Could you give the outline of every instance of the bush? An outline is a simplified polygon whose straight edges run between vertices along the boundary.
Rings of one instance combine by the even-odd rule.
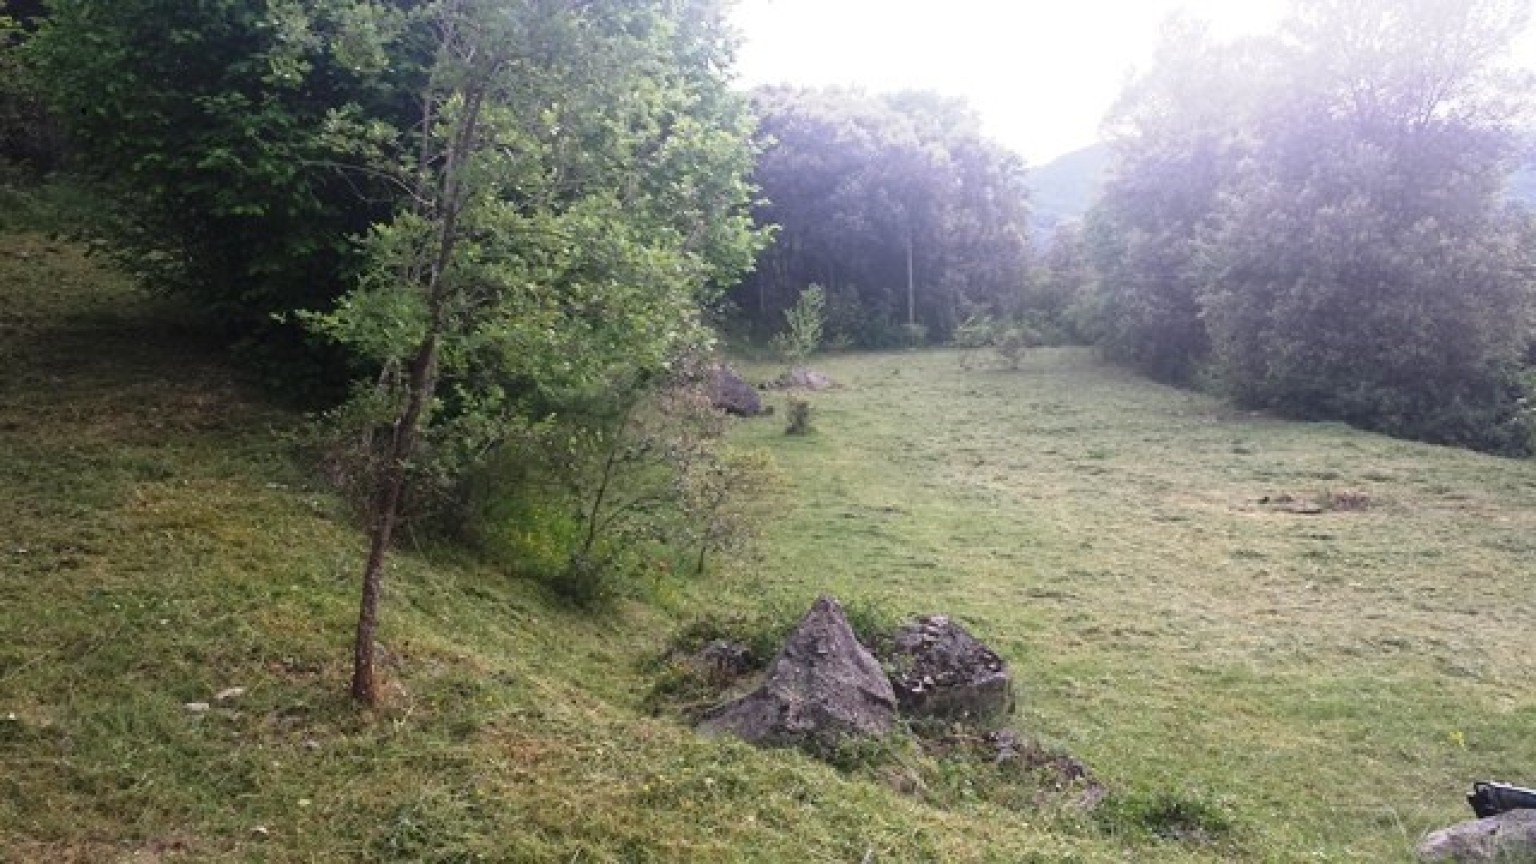
[[[785,311],[787,329],[774,338],[774,345],[786,361],[792,365],[801,364],[817,351],[821,344],[826,316],[826,293],[822,287],[816,284],[811,284],[803,290],[794,306]]]
[[[457,508],[468,539],[507,571],[535,577],[578,605],[599,605],[621,594],[682,573],[701,574],[711,555],[740,554],[749,549],[778,479],[774,464],[759,453],[728,451],[723,439],[728,420],[712,406],[692,363],[674,378],[661,384],[622,383],[586,402],[572,400],[559,411],[560,420],[525,428],[501,446],[463,486]]]
[[[1109,795],[1094,815],[1101,828],[1112,834],[1134,837],[1151,837],[1201,845],[1209,845],[1232,839],[1237,829],[1237,822],[1228,805],[1198,792],[1177,792],[1166,790],[1132,792]]]
[[[787,403],[787,418],[786,435],[807,435],[812,431],[811,422],[812,407],[810,401],[790,396]]]

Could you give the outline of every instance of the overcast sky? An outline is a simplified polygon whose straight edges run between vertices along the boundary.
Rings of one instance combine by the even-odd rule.
[[[1024,155],[1034,166],[1095,141],[1100,121],[1117,96],[1132,69],[1147,66],[1163,21],[1179,9],[1211,23],[1218,35],[1227,36],[1271,30],[1284,9],[1283,0],[740,0],[734,20],[744,39],[737,69],[742,85],[789,83],[811,86],[853,85],[875,93],[915,87],[965,97],[983,118],[987,134]]]

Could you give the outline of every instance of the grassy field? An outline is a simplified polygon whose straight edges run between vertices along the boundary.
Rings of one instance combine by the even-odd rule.
[[[848,356],[820,364],[843,387],[814,397],[814,435],[786,438],[780,418],[741,424],[737,444],[770,451],[787,479],[757,560],[700,581],[669,581],[601,616],[569,610],[535,587],[429,543],[408,543],[390,573],[383,635],[389,650],[387,706],[360,713],[343,696],[362,540],[348,512],[295,453],[300,419],[273,406],[226,367],[200,327],[65,244],[18,233],[0,236],[0,731],[0,861],[799,861],[1401,861],[1422,831],[1464,817],[1461,795],[1474,777],[1528,780],[1536,762],[1535,465],[1231,412],[1207,398],[1157,387],[1070,349],[1039,350],[1016,371],[964,370],[951,352]],[[1182,807],[1213,831],[1159,837],[1155,819],[1109,818],[1007,805],[975,772],[915,768],[918,784],[889,782],[901,748],[841,770],[803,756],[697,737],[675,720],[646,711],[659,653],[674,633],[720,605],[750,620],[786,621],[824,590],[885,616],[948,611],[1007,656],[1019,678],[1020,729],[1080,758],[1110,790],[1109,812]]]

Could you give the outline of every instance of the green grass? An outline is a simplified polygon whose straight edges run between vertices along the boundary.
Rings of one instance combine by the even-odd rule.
[[[952,353],[846,356],[819,365],[845,386],[813,397],[812,435],[783,436],[782,416],[740,425],[739,445],[770,450],[787,479],[757,561],[590,616],[448,548],[408,540],[391,569],[385,595],[386,706],[370,714],[344,698],[362,539],[350,515],[291,443],[301,424],[228,369],[197,323],[65,245],[31,233],[0,238],[0,861],[1064,861],[1400,861],[1422,831],[1463,817],[1460,795],[1474,777],[1518,779],[1536,760],[1531,564],[1536,557],[1536,465],[1233,413],[1204,398],[1156,387],[1065,348],[1031,353],[1017,372],[963,371]],[[648,708],[661,652],[675,634],[721,607],[760,630],[781,626],[821,591],[836,592],[867,617],[940,610],[956,615],[1009,659],[1019,678],[1021,729],[1082,759],[1112,791],[1097,816],[1007,801],[979,771],[936,768],[900,740],[832,767],[804,756],[703,738]],[[1330,504],[1307,516],[1276,501]]]
[[[767,423],[744,436],[777,451],[800,505],[774,528],[763,585],[805,596],[822,589],[861,596],[911,612],[945,610],[968,622],[1011,659],[1020,678],[1025,727],[1067,747],[1117,788],[1185,791],[1230,804],[1253,860],[1399,860],[1424,830],[1466,816],[1460,796],[1475,776],[1527,777],[1536,761],[1532,562],[1536,560],[1536,465],[1387,439],[1332,425],[1286,423],[1229,410],[1205,397],[1158,387],[1071,349],[1041,349],[1016,372],[962,371],[951,353],[844,357],[821,364],[845,389],[814,398],[818,436],[783,441]],[[1275,507],[1285,495],[1321,508]]]

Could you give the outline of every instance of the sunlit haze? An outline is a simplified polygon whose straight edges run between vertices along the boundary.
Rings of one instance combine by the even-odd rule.
[[[741,0],[734,17],[743,40],[738,69],[742,86],[782,83],[810,86],[855,86],[874,92],[916,88],[965,97],[983,118],[986,133],[1037,164],[1096,141],[1101,119],[1117,97],[1132,70],[1147,66],[1167,16],[1181,12],[1210,23],[1217,35],[1230,36],[1271,31],[1285,10],[1284,0],[1073,0],[1069,2],[1005,2],[982,0]]]

